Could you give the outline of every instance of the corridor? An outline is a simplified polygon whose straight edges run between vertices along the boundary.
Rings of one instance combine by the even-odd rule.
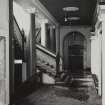
[[[0,0],[0,63],[0,105],[105,105],[105,70],[105,0]]]

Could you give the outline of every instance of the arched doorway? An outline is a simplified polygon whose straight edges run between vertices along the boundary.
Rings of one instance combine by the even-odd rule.
[[[84,50],[86,47],[86,42],[85,38],[80,32],[74,31],[72,32],[71,32],[65,36],[67,37],[64,38],[63,47],[63,51],[64,57],[63,55],[64,60],[63,58],[64,64],[64,69],[67,70],[68,73],[76,74],[80,74],[83,73],[84,63]]]

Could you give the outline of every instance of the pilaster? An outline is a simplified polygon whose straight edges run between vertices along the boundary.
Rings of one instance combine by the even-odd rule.
[[[101,23],[102,26],[101,27],[102,31],[101,29],[101,76],[102,90],[102,105],[104,105],[105,103],[105,99],[104,101],[105,97],[105,89],[104,91],[105,87],[105,5],[99,5],[98,8],[98,23]]]
[[[41,46],[42,44],[45,48],[46,46],[46,25],[48,22],[48,20],[46,19],[42,19],[41,22]]]
[[[5,0],[0,0],[0,15],[1,13],[0,18],[0,50],[1,48],[0,53],[0,104],[3,105],[7,105],[9,104],[9,100],[10,96],[9,91],[10,87],[9,89],[9,69],[10,71],[9,66],[9,35],[10,37],[9,32],[9,4],[12,4],[12,0],[11,1]],[[12,6],[11,9],[12,11]]]

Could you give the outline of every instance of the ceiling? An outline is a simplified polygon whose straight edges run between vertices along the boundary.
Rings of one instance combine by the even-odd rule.
[[[48,10],[56,19],[61,25],[91,25],[92,23],[93,16],[96,5],[97,0],[39,0]],[[64,12],[63,9],[65,7],[78,7],[79,9],[78,11],[72,12],[74,11]],[[65,21],[65,14],[69,17],[80,17],[80,20],[70,20],[66,22]]]

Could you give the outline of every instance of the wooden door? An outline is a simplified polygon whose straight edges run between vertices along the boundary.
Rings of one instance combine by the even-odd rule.
[[[68,56],[69,60],[69,69],[71,72],[72,73],[78,73],[79,74],[83,72],[83,50],[82,46],[78,45],[72,45],[74,46],[70,46],[69,49],[69,58]]]

